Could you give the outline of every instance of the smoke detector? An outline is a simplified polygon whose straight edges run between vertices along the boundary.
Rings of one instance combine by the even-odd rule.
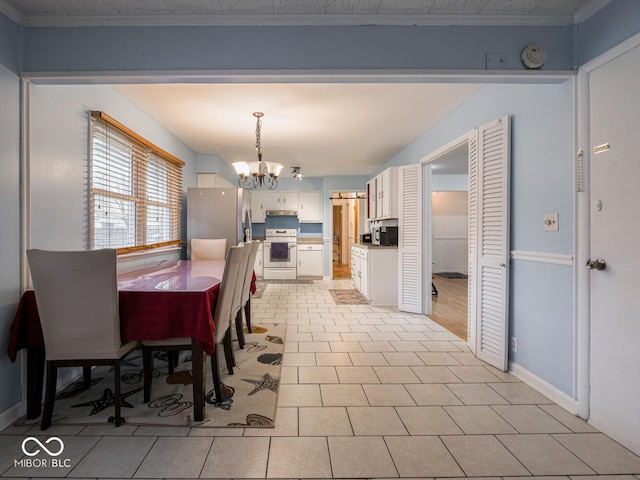
[[[547,58],[547,54],[546,50],[543,46],[536,44],[530,44],[523,49],[521,53],[521,58],[522,62],[526,69],[541,69],[545,62]]]

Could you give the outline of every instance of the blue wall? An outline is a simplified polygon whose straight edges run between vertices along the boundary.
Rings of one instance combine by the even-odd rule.
[[[582,65],[632,36],[640,31],[640,2],[636,0],[614,0],[596,14],[578,26],[577,31],[579,65]]]
[[[521,70],[520,53],[523,47],[532,43],[544,43],[549,53],[545,68],[549,70],[570,70],[574,63],[572,44],[572,28],[568,26],[539,27],[477,26],[201,26],[175,27],[116,27],[26,28],[24,32],[23,72],[80,72],[143,71],[272,70],[290,69],[298,71],[313,70],[408,69],[485,70],[487,53],[502,53],[505,57],[504,69]]]
[[[522,250],[539,254],[551,253],[572,255],[574,223],[573,164],[574,137],[573,122],[573,80],[568,80],[561,84],[543,85],[489,85],[390,160],[387,166],[420,162],[422,158],[472,129],[506,115],[511,115],[511,250]],[[510,355],[510,360],[550,383],[571,397],[573,390],[573,271],[571,267],[514,260],[512,264],[510,284],[511,300],[510,335],[518,335],[518,353]],[[543,217],[544,213],[559,213],[560,227],[559,232],[543,232]],[[556,359],[551,365],[549,357]]]

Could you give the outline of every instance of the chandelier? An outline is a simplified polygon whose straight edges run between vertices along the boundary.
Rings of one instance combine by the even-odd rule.
[[[238,185],[243,188],[252,190],[259,188],[276,189],[278,184],[277,178],[283,166],[275,162],[266,162],[262,160],[262,156],[260,140],[261,126],[262,123],[261,118],[265,115],[261,112],[254,112],[252,116],[256,117],[256,142],[255,144],[257,156],[257,161],[253,162],[235,162],[232,164],[236,172],[239,176]]]

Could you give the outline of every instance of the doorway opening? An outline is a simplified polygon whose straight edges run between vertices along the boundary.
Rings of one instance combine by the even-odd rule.
[[[468,193],[469,187],[468,164],[469,149],[467,140],[431,162],[431,198],[432,240],[431,244],[432,274],[432,312],[430,318],[465,341],[468,339],[468,249],[469,245],[468,234]]]
[[[332,206],[332,279],[351,278],[351,246],[355,243],[359,243],[360,234],[365,233],[366,229],[365,212],[365,197],[364,192],[333,192],[331,196]]]

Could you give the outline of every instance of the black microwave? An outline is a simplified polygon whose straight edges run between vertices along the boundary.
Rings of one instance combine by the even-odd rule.
[[[398,246],[398,226],[376,226],[372,228],[372,244],[382,246]]]

